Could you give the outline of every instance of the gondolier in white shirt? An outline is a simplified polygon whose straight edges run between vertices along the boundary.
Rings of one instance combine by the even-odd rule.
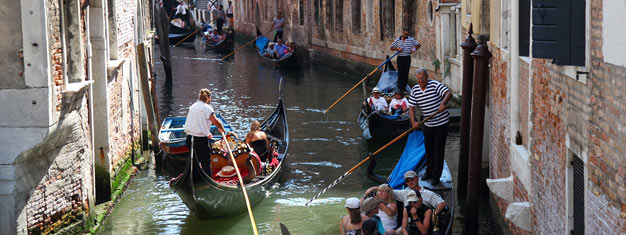
[[[199,90],[198,100],[189,109],[184,128],[187,136],[186,141],[186,145],[191,153],[193,148],[194,158],[198,159],[204,169],[210,170],[210,151],[209,140],[212,136],[210,130],[211,124],[215,125],[221,133],[225,132],[223,125],[214,113],[213,107],[209,104],[211,101],[211,93],[207,88]],[[192,138],[193,140],[193,147],[192,144]]]
[[[440,183],[440,179],[443,169],[445,146],[447,136],[449,116],[450,115],[447,109],[447,104],[452,96],[448,88],[440,82],[433,80],[429,80],[427,70],[420,68],[416,70],[417,84],[412,89],[409,98],[409,115],[413,128],[421,127],[415,116],[415,109],[418,105],[425,117],[435,115],[421,126],[424,136],[424,144],[426,152],[426,173],[422,178],[425,180],[430,179],[432,185],[436,185]]]
[[[400,91],[404,91],[406,89],[411,62],[411,53],[415,51],[421,47],[420,43],[412,37],[410,37],[408,29],[403,29],[402,36],[395,39],[391,46],[391,51],[400,51],[397,58],[398,76],[398,87],[397,87]]]

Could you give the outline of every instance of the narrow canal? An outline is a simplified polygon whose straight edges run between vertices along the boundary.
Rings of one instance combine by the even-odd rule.
[[[245,136],[252,120],[262,120],[272,112],[278,100],[279,80],[283,77],[285,102],[291,139],[287,163],[279,182],[264,201],[252,209],[261,234],[280,234],[279,222],[285,224],[293,234],[339,234],[339,218],[347,213],[344,207],[345,197],[360,197],[365,189],[376,184],[365,177],[365,166],[333,188],[308,207],[303,204],[311,197],[384,143],[369,143],[361,137],[361,130],[356,122],[363,96],[360,90],[349,95],[326,115],[322,111],[354,84],[361,74],[342,74],[315,67],[299,70],[276,70],[265,65],[250,47],[237,53],[234,58],[223,62],[218,60],[222,55],[190,48],[172,48],[174,78],[171,83],[166,82],[161,63],[154,64],[157,75],[157,95],[161,117],[186,115],[189,105],[196,101],[199,88],[209,88],[213,93],[212,106],[236,129],[239,136]],[[169,186],[167,181],[173,176],[157,174],[151,165],[151,169],[142,171],[133,180],[101,230],[101,234],[253,234],[247,214],[225,219],[204,221],[195,218]],[[404,142],[399,142],[378,156],[377,173],[387,176],[404,148]],[[456,180],[459,132],[452,130],[448,139],[447,161]],[[158,49],[153,60],[158,62]]]

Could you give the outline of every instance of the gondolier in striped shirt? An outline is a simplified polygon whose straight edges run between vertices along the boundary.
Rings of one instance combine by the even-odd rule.
[[[409,32],[408,29],[404,29],[402,35],[394,40],[391,46],[391,50],[400,52],[397,57],[398,77],[398,90],[403,91],[406,89],[410,67],[411,61],[411,53],[415,51],[421,47],[421,44],[413,38],[409,36]]]
[[[425,175],[421,178],[425,180],[431,179],[431,184],[435,185],[440,183],[439,179],[442,173],[443,167],[445,147],[448,129],[449,113],[446,107],[448,102],[452,96],[448,88],[440,82],[433,80],[429,80],[427,70],[420,68],[416,70],[416,75],[418,84],[413,87],[409,98],[410,118],[413,127],[418,128],[419,124],[416,119],[414,111],[416,106],[419,106],[424,116],[428,117],[434,114],[437,114],[425,122],[422,128],[425,140],[426,160],[427,169]]]

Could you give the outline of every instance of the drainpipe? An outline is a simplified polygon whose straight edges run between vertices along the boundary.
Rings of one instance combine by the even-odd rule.
[[[510,69],[510,90],[511,94],[510,99],[510,109],[509,113],[510,119],[509,123],[510,127],[510,132],[509,136],[511,145],[515,144],[515,137],[517,132],[520,128],[519,113],[519,69],[520,65],[519,50],[519,0],[512,0],[511,4],[512,8],[511,17],[511,38]]]

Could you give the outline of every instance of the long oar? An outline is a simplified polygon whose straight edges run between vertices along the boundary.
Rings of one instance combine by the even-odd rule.
[[[271,29],[266,33],[261,35],[250,41],[239,47],[232,52],[220,59],[223,60],[229,57],[235,53],[242,48],[246,46],[255,41],[261,37],[266,35],[273,31],[276,27],[275,27]]]
[[[248,196],[245,188],[245,184],[244,183],[235,159],[232,153],[226,137],[225,133],[221,133],[223,137],[223,140],[226,145],[229,155],[233,163],[233,165],[236,171],[244,196],[248,212],[252,226],[254,235],[258,235],[258,232],[254,217],[252,211]]]
[[[370,154],[363,160],[335,180],[320,192],[308,201],[305,205],[308,206],[312,201],[316,199],[327,191],[328,189],[332,188],[366,162],[370,160],[374,156],[394,143],[405,136],[416,128],[412,127],[380,148],[375,152]],[[440,112],[437,112],[426,118],[419,123],[421,125]]]
[[[373,74],[379,69],[383,66],[400,52],[398,51],[373,70],[373,71],[368,74],[356,84],[342,96],[337,100],[329,107],[323,112],[326,113],[332,108],[340,101],[351,92],[360,84]]]
[[[193,32],[189,34],[184,38],[183,39],[178,41],[173,47],[175,47],[179,45],[179,44],[183,42],[192,35],[196,35],[194,34],[196,33],[201,29],[208,24],[209,24],[216,20],[218,18],[216,18],[211,21],[206,23],[200,27],[198,28]]]

